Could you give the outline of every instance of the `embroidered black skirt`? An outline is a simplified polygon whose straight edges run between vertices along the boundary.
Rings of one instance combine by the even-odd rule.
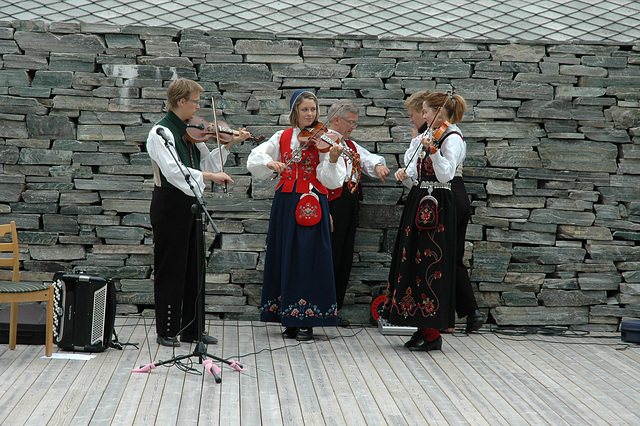
[[[413,326],[422,328],[445,329],[453,327],[455,323],[455,256],[456,226],[455,205],[452,191],[435,181],[430,187],[426,182],[412,188],[407,198],[393,251],[388,283],[387,298],[381,316],[392,324],[402,326]]]

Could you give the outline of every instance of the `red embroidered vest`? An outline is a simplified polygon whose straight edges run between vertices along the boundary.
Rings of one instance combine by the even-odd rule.
[[[344,183],[343,185],[335,189],[329,189],[328,200],[331,201],[341,196],[344,187]],[[350,148],[353,153],[358,153],[354,143],[349,139],[344,139],[346,145]],[[358,179],[357,190],[360,201],[364,200],[363,199],[362,188],[361,181]],[[357,173],[360,174],[362,170],[357,170]],[[356,166],[353,163],[352,166]],[[360,167],[359,163],[358,165],[359,169]],[[345,163],[347,160],[345,158]]]
[[[319,153],[316,147],[310,147],[301,151],[301,160],[297,162],[292,162],[286,167],[278,184],[276,189],[282,187],[282,192],[292,192],[295,184],[297,193],[306,193],[310,191],[310,183],[322,194],[327,194],[327,188],[317,179],[316,170],[319,160]],[[281,161],[285,163],[292,157],[291,140],[293,132],[293,128],[289,128],[282,133],[280,140]]]

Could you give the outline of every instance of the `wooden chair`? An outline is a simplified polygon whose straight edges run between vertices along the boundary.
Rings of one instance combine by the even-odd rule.
[[[16,346],[17,334],[18,304],[22,302],[30,302],[43,301],[47,303],[46,324],[45,353],[49,358],[52,354],[53,336],[53,298],[54,290],[52,285],[46,285],[38,283],[32,283],[20,282],[19,275],[19,250],[17,233],[15,221],[11,221],[11,224],[4,224],[0,225],[0,238],[3,238],[7,233],[11,233],[12,241],[9,243],[0,243],[0,253],[12,253],[12,257],[0,257],[0,266],[8,266],[13,268],[13,272],[12,281],[0,281],[0,303],[11,303],[10,318],[9,348],[13,350]]]

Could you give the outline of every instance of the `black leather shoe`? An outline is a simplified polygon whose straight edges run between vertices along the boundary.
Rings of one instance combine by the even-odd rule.
[[[163,345],[161,346],[175,347],[179,347],[180,343],[177,338],[173,337],[172,338],[168,337],[163,337],[158,335],[156,340],[158,344]]]
[[[296,336],[296,340],[299,341],[306,341],[313,340],[313,329],[310,327],[306,328],[300,328],[297,333]]]
[[[414,345],[422,336],[420,332],[420,330],[417,330],[412,336],[404,345],[407,348]]]
[[[467,318],[465,332],[468,333],[479,330],[482,326],[484,322],[482,314],[479,310],[475,310],[475,311],[468,315]]]
[[[348,327],[350,326],[350,322],[339,315],[338,316],[338,326],[341,327]]]
[[[432,341],[427,341],[422,335],[412,346],[408,346],[409,350],[414,351],[422,351],[441,350],[442,344],[442,338],[441,336],[436,339]]]
[[[212,336],[205,334],[203,334],[201,339],[204,344],[216,344],[218,343],[218,339]],[[186,336],[181,335],[180,340],[181,342],[190,343],[196,342],[198,340],[194,337]]]
[[[286,327],[284,333],[283,331],[282,336],[285,338],[289,338],[293,339],[296,338],[298,331],[298,327]]]

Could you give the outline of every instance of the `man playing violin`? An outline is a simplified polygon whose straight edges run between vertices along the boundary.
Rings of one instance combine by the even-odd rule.
[[[186,121],[192,119],[200,107],[200,96],[204,89],[195,81],[181,78],[172,81],[167,90],[167,113],[149,132],[146,145],[154,170],[154,187],[150,209],[150,217],[154,239],[154,295],[156,319],[157,343],[166,346],[181,346],[177,338],[178,333],[182,342],[191,342],[201,340],[206,344],[217,343],[217,339],[206,334],[198,338],[197,309],[196,300],[204,310],[204,297],[198,298],[198,274],[196,260],[197,247],[195,214],[190,209],[196,202],[194,191],[201,197],[205,187],[205,182],[232,183],[232,179],[222,170],[232,144],[246,139],[251,135],[244,130],[228,144],[210,152],[204,142],[194,143],[185,138],[187,127]],[[185,177],[185,172],[189,177],[189,183]],[[204,331],[204,317],[201,324]]]
[[[385,182],[390,173],[384,157],[372,153],[356,143],[350,140],[351,132],[358,126],[359,108],[354,102],[347,100],[340,100],[333,104],[328,111],[328,116],[332,117],[329,124],[329,133],[335,134],[344,151],[349,152],[350,156],[343,156],[347,171],[345,180],[340,188],[329,190],[328,196],[333,225],[332,240],[332,251],[338,311],[342,309],[353,262],[353,252],[358,221],[359,203],[363,198],[361,180],[363,173],[368,176]],[[349,321],[339,314],[338,319],[338,326],[349,326]]]

